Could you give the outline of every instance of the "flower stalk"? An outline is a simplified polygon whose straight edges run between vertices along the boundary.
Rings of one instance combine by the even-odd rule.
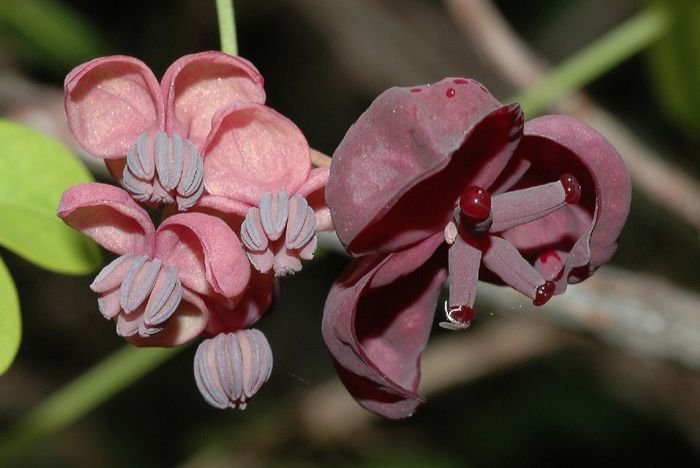
[[[238,49],[233,0],[216,0],[216,6],[218,19],[221,47],[221,51],[233,55],[238,55]]]

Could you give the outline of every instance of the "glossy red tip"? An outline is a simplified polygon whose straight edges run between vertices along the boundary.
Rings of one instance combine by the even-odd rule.
[[[456,92],[453,88],[448,88],[446,91],[446,96],[449,98],[451,98],[455,96]]]
[[[566,204],[575,204],[580,200],[581,196],[581,186],[577,180],[573,175],[566,173],[561,176],[560,180],[565,191],[566,195]]]
[[[475,316],[473,309],[467,305],[463,305],[458,309],[451,311],[450,316],[453,320],[463,323],[469,323],[474,320]]]
[[[459,201],[459,205],[462,215],[466,217],[468,221],[476,222],[480,222],[488,219],[491,213],[491,197],[490,193],[478,186],[471,186],[464,191],[461,196]]]
[[[536,289],[536,296],[533,301],[533,305],[540,306],[544,304],[549,301],[553,295],[555,290],[555,285],[552,281],[547,281]]]

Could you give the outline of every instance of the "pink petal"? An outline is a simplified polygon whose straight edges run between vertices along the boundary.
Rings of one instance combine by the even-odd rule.
[[[218,294],[229,300],[239,295],[246,287],[250,278],[250,265],[238,238],[225,222],[216,217],[200,213],[185,213],[168,217],[160,226],[156,234],[155,245],[155,255],[166,264],[173,266],[177,269],[183,285],[199,294],[210,295]]]
[[[104,159],[123,158],[141,132],[160,130],[163,124],[163,101],[158,82],[152,72],[143,62],[129,56],[110,56],[93,60],[77,67],[67,75],[65,82],[65,105],[69,128],[76,139],[88,153]]]
[[[167,103],[166,112],[166,131],[171,134],[175,133],[190,140],[200,150],[211,128],[212,119],[217,112],[236,101],[252,102],[261,104],[265,102],[265,93],[263,87],[263,78],[253,64],[245,59],[216,51],[207,51],[185,56],[179,59],[168,68],[162,80],[162,91]]]
[[[58,216],[62,218],[65,223],[89,236],[109,251],[121,255],[130,253],[151,256],[153,249],[153,242],[155,230],[149,216],[131,197],[128,193],[121,189],[110,185],[99,183],[81,183],[70,188],[63,193],[57,211]]]
[[[303,134],[293,122],[265,105],[238,102],[215,116],[212,131],[207,140],[204,151],[205,166],[204,179],[206,189],[210,194],[257,206],[262,195],[267,192],[285,191],[289,194],[294,194],[307,179],[310,169],[310,158],[309,147]]]
[[[610,259],[617,246],[616,242],[628,214],[631,194],[630,176],[620,156],[602,135],[586,124],[568,116],[544,116],[527,123],[523,141],[515,157],[529,159],[533,164],[515,188],[522,188],[556,180],[564,173],[571,173],[580,183],[582,190],[581,200],[577,204],[566,205],[548,216],[505,231],[502,236],[513,243],[518,250],[526,250],[533,261],[542,255],[555,250],[566,252],[562,270],[557,281],[557,293],[563,292],[567,281],[576,282],[586,278],[598,267]],[[553,273],[548,269],[547,277]]]
[[[194,208],[198,211],[211,214],[222,217],[228,221],[230,220],[234,224],[240,225],[252,206],[246,203],[219,196],[210,195],[205,192]]]
[[[272,274],[264,275],[252,270],[250,282],[243,296],[233,309],[228,309],[220,307],[212,310],[212,317],[207,327],[207,333],[213,335],[220,333],[233,331],[248,327],[258,321],[271,306],[275,297],[277,281]]]
[[[325,197],[325,188],[330,172],[330,167],[313,168],[306,181],[298,190],[297,193],[305,197],[309,205],[313,210],[317,219],[316,231],[324,231],[333,229],[330,213]]]
[[[448,78],[432,85],[412,88],[392,88],[379,96],[348,132],[333,156],[326,194],[336,231],[343,244],[356,255],[382,250],[395,250],[423,239],[437,230],[442,230],[451,217],[454,204],[462,189],[470,185],[488,186],[494,182],[512,154],[522,131],[522,112],[518,106],[503,107],[477,81]]]
[[[414,247],[387,255],[379,254],[355,260],[332,287],[324,309],[323,330],[324,339],[332,355],[342,381],[358,403],[370,411],[394,419],[409,417],[424,400],[417,392],[420,378],[420,355],[426,344],[433,320],[437,298],[446,275],[444,250],[423,263],[419,263],[433,247],[421,243]]]

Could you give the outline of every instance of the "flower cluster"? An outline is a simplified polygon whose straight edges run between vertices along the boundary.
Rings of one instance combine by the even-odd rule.
[[[381,94],[350,129],[335,152],[325,193],[335,228],[342,243],[356,258],[332,287],[324,309],[323,335],[345,387],[364,408],[389,418],[409,417],[424,400],[417,392],[420,379],[420,355],[427,342],[442,285],[449,276],[449,293],[442,327],[456,330],[466,328],[473,321],[477,279],[508,285],[541,306],[568,285],[584,280],[615,253],[617,240],[630,207],[630,176],[616,151],[599,133],[583,123],[567,116],[545,116],[525,123],[519,105],[503,106],[478,82],[450,77],[432,85],[409,88],[393,88]]]
[[[99,295],[98,308],[104,317],[115,321],[117,333],[138,346],[174,346],[202,336],[207,337],[196,353],[194,367],[196,382],[206,401],[217,407],[245,407],[247,401],[269,377],[273,357],[266,337],[257,330],[249,329],[273,303],[276,278],[301,270],[301,259],[311,259],[316,248],[316,231],[331,227],[323,193],[329,170],[311,168],[309,145],[300,130],[288,119],[265,105],[263,77],[246,59],[212,51],[182,57],[169,67],[160,82],[144,63],[126,55],[99,58],[76,67],[65,79],[65,106],[70,130],[80,145],[90,154],[102,160],[122,188],[100,183],[80,184],[65,190],[57,214],[69,225],[92,238],[118,257],[100,272],[90,287]]]

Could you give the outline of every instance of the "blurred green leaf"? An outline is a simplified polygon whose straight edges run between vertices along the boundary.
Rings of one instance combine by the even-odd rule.
[[[60,68],[60,73],[65,73],[65,68],[71,68],[77,64],[101,55],[105,55],[105,46],[97,30],[88,21],[66,5],[57,0],[0,0],[0,38],[15,51],[27,59]]]
[[[51,139],[25,127],[0,119],[0,244],[39,266],[59,273],[84,274],[96,269],[102,263],[98,247],[86,237],[66,226],[56,215],[56,209],[62,192],[71,185],[92,179],[89,173],[67,148]]]
[[[649,66],[654,86],[662,108],[677,126],[689,134],[697,134],[700,130],[700,0],[651,0],[654,7],[666,9],[671,21],[671,26],[666,34],[649,49]]]
[[[11,277],[2,259],[0,257],[0,375],[5,372],[12,362],[19,346],[21,334],[21,325],[19,309],[19,303],[15,287]]]

